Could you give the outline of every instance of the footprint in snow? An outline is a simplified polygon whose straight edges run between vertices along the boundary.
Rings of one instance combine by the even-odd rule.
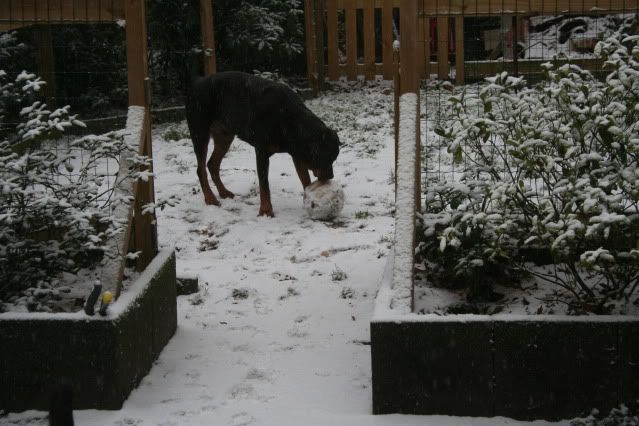
[[[246,380],[251,380],[259,382],[267,382],[272,383],[274,379],[273,378],[273,372],[253,367],[249,370],[246,376]]]
[[[248,413],[246,412],[242,412],[234,415],[232,417],[231,425],[234,426],[245,426],[249,425],[253,423],[255,419]]]

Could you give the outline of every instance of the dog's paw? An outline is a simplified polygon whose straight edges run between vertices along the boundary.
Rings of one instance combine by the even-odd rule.
[[[221,204],[217,198],[211,193],[212,194],[205,194],[205,202],[207,205],[211,205],[220,206]]]
[[[220,198],[225,199],[229,198],[233,199],[235,195],[235,194],[228,190],[222,190],[224,191],[219,191]]]
[[[273,217],[274,217],[274,213],[272,208],[260,208],[258,215],[258,216]]]

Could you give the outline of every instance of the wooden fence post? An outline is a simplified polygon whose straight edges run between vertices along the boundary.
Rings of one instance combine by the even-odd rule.
[[[205,75],[211,74],[216,72],[216,57],[215,46],[214,25],[212,0],[200,0],[200,20],[202,44],[204,51],[203,53],[204,57],[204,69]]]
[[[147,58],[147,38],[145,0],[126,0],[125,12],[126,16],[126,31],[128,75],[129,105],[141,106],[145,108],[145,114],[143,134],[139,153],[152,158],[151,130],[150,126],[149,107],[150,100]],[[135,263],[138,271],[143,270],[156,254],[157,246],[157,233],[155,213],[142,214],[142,210],[146,204],[154,202],[154,193],[153,178],[149,177],[147,181],[139,181],[136,186],[134,206],[134,242],[135,250],[142,252]]]
[[[455,79],[457,84],[464,84],[465,78],[465,74],[464,47],[464,16],[455,16],[455,65],[456,75]]]
[[[437,16],[437,48],[438,70],[438,78],[443,80],[448,78],[449,70],[448,56],[449,54],[449,16]]]
[[[383,0],[382,9],[382,49],[383,71],[383,76],[386,81],[394,77],[395,65],[394,67],[393,34],[393,4],[392,0]]]
[[[327,60],[328,64],[328,78],[331,80],[339,80],[339,63],[338,40],[338,23],[337,0],[327,0],[327,40],[328,56]]]
[[[357,54],[357,36],[356,1],[347,1],[345,6],[346,8],[346,20],[345,24],[346,28],[345,32],[346,38],[346,52],[347,74],[347,80],[356,80],[357,76],[357,65],[358,61]]]
[[[418,6],[416,0],[400,0],[400,35],[401,39],[400,48],[400,80],[400,94],[415,94],[415,127],[414,131],[415,139],[415,156],[413,165],[415,172],[414,179],[413,220],[416,220],[416,212],[420,210],[421,200],[421,154],[420,131],[420,77],[418,73],[420,66],[418,61],[422,60],[419,55],[417,39],[418,31]],[[411,283],[411,299],[414,304],[414,287]],[[412,239],[412,247],[415,248],[416,236],[413,232]],[[403,113],[400,100],[400,118]],[[400,149],[402,149],[403,140],[400,140]]]
[[[399,110],[400,86],[401,82],[400,75],[400,53],[399,42],[396,42],[397,45],[393,45],[393,65],[394,99],[394,161],[395,185],[397,189],[398,152],[399,144],[399,116],[400,112]]]
[[[376,74],[375,65],[375,33],[374,4],[373,0],[364,1],[363,18],[364,54],[365,72],[365,80],[373,80]]]
[[[324,32],[325,20],[326,0],[314,0],[315,6],[313,24],[314,30],[316,51],[317,87],[319,91],[324,90],[325,84],[325,74],[326,76],[325,68],[324,45]]]
[[[47,83],[43,87],[41,93],[45,98],[48,106],[55,109],[56,105],[56,92],[55,69],[55,62],[51,31],[51,26],[43,24],[37,25],[33,28],[33,36],[34,44],[36,48],[35,52],[38,74]]]
[[[305,42],[307,65],[307,73],[309,85],[314,92],[318,91],[318,81],[317,77],[318,75],[316,55],[316,49],[313,19],[314,13],[313,0],[305,0],[304,3],[305,25]]]

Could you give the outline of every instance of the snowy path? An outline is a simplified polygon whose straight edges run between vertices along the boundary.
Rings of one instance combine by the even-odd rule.
[[[271,162],[270,177],[275,219],[257,218],[258,204],[254,153],[246,143],[236,140],[222,166],[222,179],[237,198],[222,201],[222,208],[204,205],[194,169],[195,160],[189,140],[165,141],[159,128],[154,138],[157,198],[181,197],[179,204],[158,213],[161,246],[176,245],[179,274],[196,274],[200,276],[201,293],[178,299],[178,330],[147,377],[132,394],[121,411],[77,411],[76,425],[481,425],[522,424],[509,419],[469,419],[438,416],[372,416],[369,329],[373,302],[392,236],[393,189],[390,177],[392,162],[389,109],[393,98],[373,91],[365,96],[331,95],[312,103],[312,108],[338,129],[346,145],[335,166],[336,179],[345,185],[346,203],[341,219],[332,225],[307,219],[302,208],[302,191],[289,156],[275,156]]]

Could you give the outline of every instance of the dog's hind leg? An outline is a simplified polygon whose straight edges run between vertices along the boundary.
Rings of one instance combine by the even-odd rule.
[[[234,138],[234,135],[215,129],[212,129],[211,134],[214,140],[214,150],[207,164],[208,169],[221,198],[233,198],[234,194],[225,187],[220,178],[220,165],[230,146]]]
[[[219,201],[215,196],[212,191],[209,184],[208,179],[206,163],[206,158],[208,150],[209,136],[208,129],[204,132],[192,132],[192,139],[195,153],[197,160],[197,174],[204,197],[206,205],[220,205]]]
[[[256,154],[257,170],[260,193],[260,207],[258,216],[267,216],[272,217],[274,216],[273,209],[271,202],[270,191],[268,179],[269,161],[270,154],[264,150],[256,148]]]

